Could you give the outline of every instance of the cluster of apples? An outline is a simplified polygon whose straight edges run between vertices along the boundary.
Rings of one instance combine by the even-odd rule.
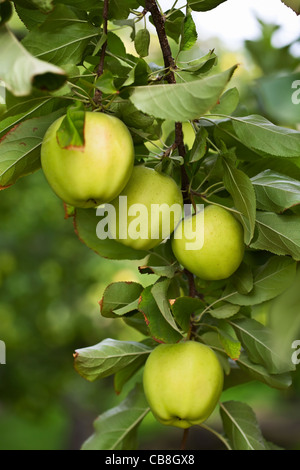
[[[108,202],[115,206],[118,223],[122,224],[123,214],[119,214],[119,196],[127,196],[128,207],[137,204],[146,205],[149,210],[147,217],[151,219],[151,205],[163,205],[167,208],[179,203],[183,208],[183,199],[181,190],[171,177],[141,165],[134,167],[134,147],[130,132],[121,120],[111,115],[95,112],[87,112],[85,116],[85,144],[82,148],[72,147],[62,149],[56,136],[64,117],[60,118],[50,126],[44,138],[41,153],[41,162],[45,176],[55,193],[67,204],[81,208],[96,207]],[[146,363],[144,373],[144,387],[146,396],[152,411],[158,420],[164,424],[185,428],[205,421],[215,408],[223,387],[223,372],[216,355],[209,347],[193,341],[187,341],[176,344],[160,344],[150,355]],[[148,220],[149,236],[145,239],[132,239],[129,235],[117,240],[121,243],[139,250],[151,250],[174,232],[172,239],[172,248],[175,256],[181,265],[192,273],[204,280],[217,280],[227,278],[236,271],[242,260],[244,253],[243,230],[241,225],[230,212],[219,206],[209,206],[204,209],[203,243],[201,249],[191,250],[186,248],[192,237],[201,214],[196,214],[188,218],[174,217],[169,228],[169,233],[162,233],[161,238],[152,240],[150,226],[153,230],[153,221]],[[183,236],[179,237],[175,236],[178,229]],[[163,215],[157,222],[161,225]]]

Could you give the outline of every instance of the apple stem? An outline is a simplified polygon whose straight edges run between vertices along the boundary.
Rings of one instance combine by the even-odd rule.
[[[186,450],[186,446],[189,433],[189,428],[188,428],[184,430],[183,436],[181,444],[180,450]]]

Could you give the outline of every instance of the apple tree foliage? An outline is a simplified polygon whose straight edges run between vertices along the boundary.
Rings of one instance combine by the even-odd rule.
[[[100,303],[101,315],[114,321],[122,321],[144,335],[144,340],[137,342],[107,339],[89,348],[78,349],[74,355],[76,371],[90,381],[114,375],[115,392],[119,393],[127,382],[142,368],[150,352],[160,343],[175,343],[187,337],[211,346],[219,357],[225,373],[225,389],[255,380],[282,391],[293,386],[293,375],[296,368],[291,359],[291,344],[297,337],[300,325],[297,307],[300,301],[299,285],[300,235],[300,133],[296,129],[275,125],[263,116],[248,114],[241,105],[238,90],[229,84],[238,66],[234,64],[227,70],[218,70],[216,53],[212,50],[189,57],[188,50],[198,47],[194,16],[220,6],[226,9],[226,0],[187,0],[186,8],[177,8],[177,2],[170,1],[170,9],[164,13],[154,0],[0,0],[0,79],[5,83],[7,108],[0,121],[0,190],[4,189],[40,169],[40,148],[44,134],[53,121],[67,112],[72,125],[67,130],[67,141],[75,145],[82,132],[80,114],[87,110],[107,112],[120,118],[130,130],[135,144],[136,163],[145,163],[158,171],[169,174],[182,186],[185,202],[217,204],[232,210],[243,225],[246,250],[243,263],[235,274],[226,280],[205,282],[182,270],[174,258],[169,241],[148,252],[126,247],[113,240],[99,240],[96,234],[97,210],[66,208],[67,216],[74,218],[75,231],[81,241],[96,254],[109,259],[141,261],[139,270],[144,276],[155,275],[155,282],[146,288],[136,282],[113,283],[107,287]],[[101,415],[95,422],[95,433],[83,445],[83,449],[137,449],[137,429],[149,411],[141,386],[138,382],[126,399],[115,408]],[[222,441],[232,450],[274,448],[263,437],[252,409],[245,402],[220,402],[220,414],[223,425]],[[28,31],[20,42],[6,24],[15,9]],[[148,31],[156,31],[161,47],[163,66],[146,60],[155,34]],[[130,37],[136,53],[128,53],[120,34],[124,28],[130,28]],[[285,1],[299,14],[298,1]],[[186,128],[195,135],[192,140],[184,138]],[[170,42],[175,45],[176,57],[171,54]]]

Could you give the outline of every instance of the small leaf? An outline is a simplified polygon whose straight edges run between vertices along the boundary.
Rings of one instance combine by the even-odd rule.
[[[149,54],[150,38],[150,34],[148,30],[146,29],[140,29],[137,33],[135,37],[134,43],[136,51],[140,57],[147,57]]]
[[[240,309],[240,306],[228,304],[225,304],[220,307],[213,309],[212,308],[209,312],[211,316],[217,319],[226,319],[230,318],[238,313]]]
[[[192,10],[199,11],[204,12],[202,11],[207,11],[211,10],[215,8],[227,0],[188,0],[188,3]]]
[[[238,88],[232,88],[228,90],[220,97],[220,99],[218,103],[210,112],[212,115],[217,114],[215,115],[220,114],[231,115],[236,109],[239,103],[239,93],[237,89]]]
[[[204,310],[204,304],[202,300],[196,298],[188,297],[178,297],[172,305],[172,311],[177,323],[179,324],[183,331],[188,332],[190,326],[190,322],[191,316],[200,310]]]
[[[147,357],[151,352],[152,348],[149,347],[142,343],[134,342],[120,341],[107,338],[98,344],[94,346],[76,350],[74,355],[75,361],[74,365],[77,372],[87,380],[92,381],[112,375],[142,357]]]
[[[162,343],[176,343],[182,339],[182,335],[167,322],[163,316],[155,300],[151,291],[153,286],[149,286],[145,288],[141,295],[139,306],[139,310],[143,313],[144,317],[149,329],[151,337],[156,341]]]
[[[57,139],[59,146],[63,149],[84,149],[85,143],[84,129],[85,127],[85,110],[83,104],[80,102],[76,102],[75,105],[69,107],[66,115],[62,122],[60,127],[57,131]]]
[[[143,290],[143,286],[135,282],[117,282],[109,285],[105,290],[102,299],[100,303],[101,311],[102,316],[109,318],[119,317],[137,310],[140,295]]]
[[[232,197],[236,208],[242,213],[241,219],[244,229],[244,240],[246,245],[249,245],[254,235],[256,215],[256,198],[254,189],[250,178],[243,172],[235,167],[231,160],[224,156],[222,159],[224,171],[224,175],[223,178],[225,187]]]
[[[155,300],[157,305],[166,321],[170,324],[172,328],[180,333],[180,331],[175,321],[171,311],[170,304],[168,296],[168,288],[169,290],[171,280],[162,278],[155,283],[152,287],[151,292]]]
[[[190,9],[184,19],[180,46],[180,51],[186,51],[191,49],[195,44],[197,40],[198,36],[196,26],[194,21]]]
[[[134,450],[137,448],[136,433],[138,427],[150,410],[144,395],[142,386],[139,383],[130,393],[126,399],[121,404],[99,416],[94,423],[95,433],[82,445],[82,450]]]
[[[207,149],[207,142],[208,134],[207,130],[203,127],[200,127],[200,128],[197,133],[196,136],[193,146],[190,153],[190,157],[189,158],[191,164],[200,160],[205,156]]]
[[[106,70],[97,80],[95,84],[96,88],[106,94],[114,94],[118,93],[118,91],[115,86],[114,81],[114,77],[112,73],[108,70]]]
[[[240,402],[231,401],[220,404],[220,412],[223,423],[225,433],[229,440],[231,446],[233,450],[266,450],[265,442],[253,411],[249,406]]]

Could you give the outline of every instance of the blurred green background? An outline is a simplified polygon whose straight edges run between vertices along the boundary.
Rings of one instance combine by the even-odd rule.
[[[111,378],[91,384],[82,379],[73,369],[73,353],[75,349],[93,345],[108,337],[127,340],[140,340],[139,334],[120,321],[101,318],[98,303],[107,284],[119,280],[137,280],[145,285],[151,279],[140,276],[136,267],[142,262],[118,262],[102,259],[82,244],[75,235],[71,219],[65,219],[63,205],[51,191],[41,171],[19,181],[16,185],[0,193],[0,337],[7,345],[7,364],[0,366],[0,450],[40,450],[79,449],[84,440],[93,432],[93,420],[101,413],[119,403],[137,378],[133,378],[119,397],[114,392]],[[220,56],[219,67],[224,68],[242,59],[243,64],[235,80],[241,94],[243,103],[248,112],[259,112],[277,123],[297,127],[298,115],[291,117],[288,100],[284,99],[279,107],[274,105],[274,96],[278,96],[278,80],[291,80],[291,73],[300,75],[299,60],[290,54],[290,47],[276,49],[272,44],[272,36],[277,28],[273,25],[261,25],[262,35],[257,41],[245,43],[245,51],[236,52],[224,51],[219,43],[216,51]],[[243,400],[254,407],[266,438],[286,448],[300,449],[299,369],[296,371],[293,389],[283,393],[256,382],[226,391],[222,399]],[[140,435],[141,449],[178,449],[182,434],[180,430],[164,428],[149,415],[142,424]],[[191,431],[187,447],[191,449],[221,449],[219,442],[205,431],[196,428]],[[219,418],[215,413],[210,420],[214,426],[219,427]],[[18,21],[14,19],[12,25],[22,35]],[[153,58],[157,60],[158,51],[154,47]],[[204,55],[210,46],[203,44]]]

